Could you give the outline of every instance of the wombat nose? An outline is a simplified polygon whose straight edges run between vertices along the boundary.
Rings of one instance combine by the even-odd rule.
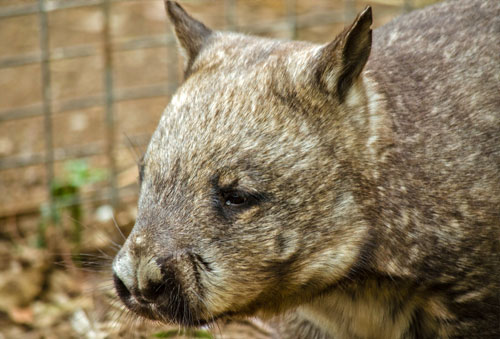
[[[131,298],[143,304],[168,302],[177,298],[180,290],[180,286],[175,268],[175,261],[172,256],[166,257],[154,260],[143,260],[134,268],[129,265],[125,265],[125,261],[122,261],[114,267],[116,269],[113,275],[114,284],[118,295],[124,301]],[[135,278],[130,278],[130,272],[134,272]]]
[[[115,289],[119,297],[123,300],[127,300],[133,296],[133,300],[134,299],[142,303],[152,303],[157,301],[163,296],[164,296],[171,286],[162,282],[156,282],[148,281],[147,278],[143,278],[143,287],[141,288],[131,287],[130,290],[115,272],[113,278]]]
[[[186,323],[193,319],[194,315],[186,289],[186,267],[192,267],[192,265],[185,265],[184,261],[192,256],[186,253],[157,258],[149,258],[141,260],[129,261],[126,256],[118,257],[113,266],[114,273],[113,278],[116,291],[120,298],[128,308],[154,320],[157,315],[161,315],[162,319],[168,319],[181,323]],[[155,313],[151,314],[153,308]]]

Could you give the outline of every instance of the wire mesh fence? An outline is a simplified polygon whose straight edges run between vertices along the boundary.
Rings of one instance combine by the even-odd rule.
[[[117,116],[117,107],[120,103],[151,98],[165,98],[165,103],[178,86],[182,76],[180,71],[175,40],[165,18],[162,32],[148,33],[116,39],[115,11],[120,3],[135,3],[152,5],[157,11],[162,0],[147,1],[143,0],[38,0],[14,1],[4,0],[0,5],[0,20],[5,24],[14,18],[36,16],[38,36],[38,50],[19,53],[0,53],[0,72],[32,66],[38,67],[39,71],[29,75],[40,84],[39,101],[25,105],[12,105],[6,104],[0,107],[0,124],[7,126],[9,122],[32,119],[43,126],[43,146],[36,151],[0,151],[0,176],[4,176],[4,182],[9,180],[3,173],[32,166],[42,166],[44,170],[43,188],[45,196],[41,198],[53,206],[54,200],[52,187],[56,176],[55,164],[66,160],[96,156],[103,157],[108,170],[107,183],[101,187],[97,193],[83,199],[95,199],[109,202],[116,207],[125,196],[135,196],[136,188],[132,185],[120,185],[119,176],[131,166],[122,163],[120,154],[128,147],[118,135],[122,132],[116,122],[124,117]],[[211,13],[216,13],[216,28],[234,30],[255,34],[276,36],[291,39],[308,37],[300,34],[304,30],[343,24],[352,20],[358,10],[368,3],[380,6],[381,10],[389,12],[383,20],[422,4],[407,0],[378,0],[372,1],[338,0],[307,1],[293,0],[253,1],[235,0],[213,1],[180,1],[194,10],[204,20],[204,9],[211,7]],[[56,97],[55,93],[54,65],[65,60],[77,60],[89,58],[100,64],[100,78],[94,85],[100,89],[69,97]],[[162,48],[166,67],[154,71],[165,75],[159,81],[145,81],[135,86],[117,86],[115,73],[121,53]],[[76,9],[88,9],[99,15],[95,34],[99,36],[90,43],[80,43],[57,47],[52,41],[51,21],[55,12],[63,16],[67,12]],[[99,129],[101,137],[96,140],[87,139],[73,145],[55,144],[54,139],[57,134],[72,131],[61,131],[54,123],[54,117],[81,110],[95,109],[99,109],[101,125]],[[19,213],[26,209],[33,209],[40,201],[24,207],[21,201],[9,201],[9,197],[3,197],[4,208],[0,208],[0,217]],[[243,12],[256,6],[268,6],[280,14],[259,17],[257,23],[253,19],[241,20]],[[130,134],[125,137],[135,146],[145,147],[155,126],[151,126],[148,132]],[[3,130],[4,139],[21,131],[7,128]],[[318,36],[318,41],[329,41],[337,31],[331,31],[328,36]],[[16,83],[6,84],[8,89],[16,87]],[[10,36],[9,39],[23,39],[23,36]],[[6,97],[10,95],[8,90],[1,95]],[[9,41],[3,43],[7,51]],[[158,64],[150,67],[161,68]],[[80,76],[85,77],[83,69]],[[14,208],[4,206],[19,206]]]

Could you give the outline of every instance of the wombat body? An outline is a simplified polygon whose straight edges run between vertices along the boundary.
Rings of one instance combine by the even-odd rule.
[[[373,32],[372,44],[371,9],[367,9],[331,43],[321,46],[303,42],[279,41],[224,32],[214,32],[185,13],[176,3],[166,2],[181,48],[186,55],[186,79],[167,107],[141,164],[141,188],[137,221],[113,265],[117,292],[128,308],[145,317],[194,327],[229,317],[256,315],[268,320],[278,338],[500,338],[500,1],[449,1],[406,15]]]

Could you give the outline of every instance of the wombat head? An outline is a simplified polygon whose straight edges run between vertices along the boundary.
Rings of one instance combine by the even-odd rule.
[[[167,12],[174,25],[179,44],[186,57],[186,79],[168,105],[154,134],[140,166],[141,187],[136,224],[113,264],[116,291],[127,307],[147,318],[196,326],[229,315],[274,314],[309,300],[348,274],[357,260],[367,232],[351,190],[352,182],[350,157],[357,144],[366,142],[361,132],[352,132],[365,116],[366,106],[360,74],[367,60],[371,45],[371,12],[369,7],[332,42],[323,46],[300,42],[285,42],[230,33],[212,31],[191,17],[176,3],[167,1]]]

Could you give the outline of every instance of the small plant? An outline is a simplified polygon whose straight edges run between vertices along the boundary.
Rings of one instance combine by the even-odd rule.
[[[82,222],[83,211],[81,199],[81,191],[84,186],[104,180],[107,172],[101,169],[90,168],[88,164],[85,160],[74,160],[66,163],[64,175],[59,178],[55,178],[51,186],[51,195],[53,200],[53,204],[45,204],[41,206],[41,213],[42,217],[39,226],[37,238],[37,243],[38,247],[47,248],[47,230],[49,223],[58,226],[62,225],[61,217],[63,212],[68,212],[73,225],[70,231],[70,242],[72,246],[73,253],[78,253],[81,244]]]

